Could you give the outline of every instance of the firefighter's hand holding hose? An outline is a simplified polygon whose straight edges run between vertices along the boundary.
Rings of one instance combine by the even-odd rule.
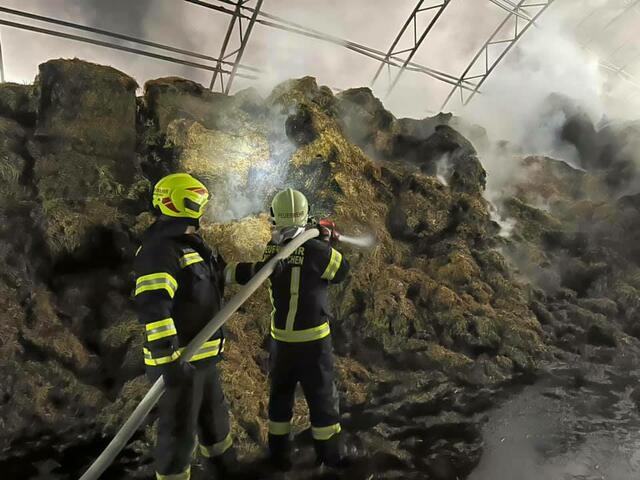
[[[323,218],[318,221],[317,227],[320,232],[320,239],[328,242],[334,246],[340,239],[340,235],[337,230],[335,222],[329,219]]]

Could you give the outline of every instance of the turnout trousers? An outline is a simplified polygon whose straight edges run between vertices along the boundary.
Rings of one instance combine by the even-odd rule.
[[[200,454],[214,462],[232,447],[227,403],[222,390],[215,362],[207,365],[196,365],[192,373],[184,376],[181,383],[168,387],[158,404],[158,415],[157,440],[154,454],[156,475],[158,480],[188,480],[190,476],[190,465],[197,448]]]
[[[330,464],[337,463],[340,459],[339,435],[341,430],[339,419],[339,400],[335,382],[333,352],[331,336],[319,340],[301,343],[288,343],[271,339],[270,377],[271,381],[269,407],[269,447],[272,458],[279,460],[289,460],[291,423],[296,385],[300,383],[309,408],[312,434],[318,462]]]

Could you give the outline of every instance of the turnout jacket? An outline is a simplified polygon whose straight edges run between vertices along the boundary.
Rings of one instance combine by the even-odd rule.
[[[286,261],[286,266],[281,272],[273,274],[268,282],[272,306],[271,325],[271,337],[281,342],[298,343],[319,340],[330,335],[328,296],[328,287],[330,283],[338,283],[344,280],[349,270],[349,264],[340,252],[332,247],[328,242],[316,239],[311,239],[301,246]],[[244,284],[248,282],[256,268],[256,264],[248,263],[230,263],[226,269],[227,282]],[[262,262],[257,262],[259,266],[273,257],[283,246],[269,241],[263,255]]]
[[[143,236],[142,245],[136,254],[134,265],[136,280],[134,295],[136,310],[140,321],[145,327],[144,361],[147,366],[160,366],[177,360],[183,349],[221,308],[224,289],[224,260],[207,246],[198,234],[184,234],[187,224],[181,220],[155,221]],[[190,362],[209,363],[218,359],[224,348],[223,329],[219,329],[192,358]]]

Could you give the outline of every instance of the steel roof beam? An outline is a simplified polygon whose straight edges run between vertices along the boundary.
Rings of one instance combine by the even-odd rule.
[[[497,0],[489,0],[490,2],[504,10],[526,21],[532,21],[531,17],[523,13],[518,11],[518,5],[510,2],[508,3],[514,8],[510,8]]]
[[[626,69],[640,59],[640,54],[636,54],[619,66],[608,60],[598,60],[599,67],[615,75],[636,87],[640,87],[640,82],[631,74]],[[601,33],[605,31],[613,25],[619,20],[628,12],[639,4],[640,0],[635,0],[626,7],[603,27]],[[635,40],[635,36],[634,39],[627,39],[612,50],[604,55],[610,58]],[[606,8],[599,7],[594,9],[586,16],[580,22],[576,28],[576,30],[589,19]],[[595,56],[598,55],[588,47],[593,41],[593,36],[587,44],[581,45],[583,49]]]
[[[599,66],[603,69],[617,76],[626,82],[630,84],[639,89],[640,89],[640,81],[632,75],[625,70],[624,67],[620,67],[610,62],[606,61],[600,61]]]
[[[399,54],[408,53],[407,57],[402,61],[402,65],[391,82],[386,93],[386,97],[390,94],[397,84],[401,76],[410,64],[412,59],[427,36],[433,29],[451,0],[442,0],[434,5],[423,7],[425,0],[420,0],[415,7],[391,45],[385,56],[385,61],[381,62],[371,82],[372,87],[385,65],[389,66],[389,59],[394,58],[398,59]],[[434,16],[418,38],[417,31],[417,22],[418,16],[424,12],[431,12],[435,10]],[[412,46],[406,49],[400,50],[396,50],[397,46],[405,35],[407,33],[411,34],[410,26],[413,25]]]
[[[0,19],[0,24],[9,27],[71,40],[135,54],[199,69],[205,70],[213,72],[219,70],[224,73],[231,73],[230,71],[218,67],[195,62],[146,51],[109,42],[89,38],[34,26]],[[251,79],[255,79],[258,77],[242,73],[236,75]]]
[[[287,20],[260,10],[256,23],[303,36],[320,40],[338,45],[360,54],[401,69],[402,61],[396,58],[385,60],[385,53],[376,49],[330,35]],[[428,67],[423,66],[414,62],[409,62],[405,70],[420,72],[451,85],[458,85],[459,79],[453,75]],[[205,7],[229,15],[233,15],[235,11],[224,7],[199,0],[183,0],[186,2]],[[473,86],[463,80],[461,89],[472,91]],[[235,3],[230,0],[216,0],[220,3],[235,6]],[[244,10],[251,12],[255,11],[252,7],[242,6]],[[251,18],[247,15],[243,14],[243,18]]]
[[[607,30],[618,21],[625,16],[625,15],[639,4],[640,4],[640,0],[635,0],[635,1],[631,3],[626,7],[615,17],[606,24],[603,28],[602,32],[606,31]]]
[[[223,41],[219,56],[219,66],[222,63],[231,63],[232,69],[228,76],[226,83],[221,71],[216,70],[213,74],[210,84],[210,90],[214,90],[217,79],[219,79],[220,91],[226,94],[229,94],[231,86],[239,68],[242,68],[241,61],[258,14],[264,0],[258,0],[252,15],[248,20],[242,14],[241,9],[249,0],[238,0],[236,4]],[[230,52],[227,51],[235,31],[239,37],[239,46]],[[243,21],[248,21],[248,25],[246,31],[243,25]],[[229,62],[225,59],[234,57],[233,62]]]
[[[0,6],[0,13],[4,13],[42,22],[70,28],[109,37],[159,49],[165,51],[179,54],[213,62],[226,64],[232,66],[232,62],[225,61],[211,56],[196,52],[142,39],[135,37],[97,28],[87,26],[67,21],[35,14],[29,12],[12,9]],[[243,65],[240,68],[259,73],[259,69]]]
[[[220,66],[224,59],[229,42],[234,29],[235,23],[237,19],[240,14],[240,2],[238,1],[236,5],[235,9],[228,26],[221,48],[220,53],[218,57],[218,66]],[[223,92],[225,87],[224,82],[224,78],[219,71],[215,71],[212,76],[210,84],[209,89],[213,91],[215,87],[216,81],[219,77],[220,81],[220,88]]]
[[[640,4],[640,0],[635,0],[628,5],[617,15],[612,19],[595,35],[590,38],[585,44],[585,46],[589,46],[595,42],[597,38],[618,22],[620,20],[629,12],[639,4]],[[594,12],[602,10],[597,8]]]
[[[478,80],[475,84],[473,90],[466,99],[464,96],[464,91],[457,85],[450,91],[442,106],[443,110],[456,92],[460,91],[461,100],[464,106],[468,104],[498,65],[518,41],[555,0],[548,0],[545,2],[527,3],[527,0],[520,0],[516,5],[514,11],[509,14],[499,25],[489,38],[483,45],[464,71],[459,80],[460,84],[473,78]],[[527,8],[540,8],[521,28],[519,21],[520,17],[515,12]],[[499,44],[508,44],[496,60],[490,61],[490,46]],[[514,30],[512,36],[506,39],[497,39],[507,24],[510,20],[514,20]],[[479,64],[479,60],[484,56],[482,63],[483,69],[482,74],[471,77],[468,75],[473,68]]]
[[[224,91],[225,94],[229,94],[231,86],[236,75],[242,58],[250,37],[253,28],[256,22],[256,20],[263,2],[263,0],[257,0],[253,13],[245,30],[243,30],[242,19],[241,17],[238,18],[239,30],[238,30],[240,41],[240,48],[235,52],[235,60]],[[238,5],[241,7],[248,2],[245,0],[244,2],[240,1]]]

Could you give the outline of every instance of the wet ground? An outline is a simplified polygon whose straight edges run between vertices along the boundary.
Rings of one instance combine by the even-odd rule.
[[[491,413],[483,431],[484,449],[480,463],[468,478],[474,480],[631,480],[640,478],[640,415],[633,391],[638,384],[638,372],[633,370],[621,372],[609,366],[589,363],[574,367],[563,365],[548,366],[546,374],[538,381],[504,403]]]
[[[560,363],[546,365],[540,377],[532,385],[511,387],[491,394],[491,405],[498,398],[494,408],[468,416],[446,411],[448,402],[414,403],[409,416],[394,404],[408,409],[412,404],[409,398],[384,398],[365,412],[345,413],[345,426],[352,431],[351,451],[358,459],[348,470],[340,472],[315,467],[310,435],[298,436],[294,470],[288,473],[271,472],[259,459],[246,467],[250,470],[241,477],[269,480],[335,479],[366,480],[382,479],[483,480],[640,480],[640,389],[640,372],[635,361],[625,363],[618,358],[611,362],[587,361],[578,356]],[[77,478],[88,460],[96,456],[106,442],[87,439],[75,446],[56,450],[54,437],[37,439],[27,455],[0,463],[0,478],[67,480]],[[404,460],[385,451],[367,455],[357,437],[364,438],[370,428],[363,419],[375,420],[376,410],[384,421],[395,426],[398,444],[411,454]],[[104,480],[152,477],[149,455],[140,456],[130,449],[120,456],[116,466],[105,475]],[[477,430],[483,434],[473,441],[460,433],[468,429]],[[210,479],[209,475],[195,465],[193,480]],[[452,458],[443,469],[434,468],[433,463]],[[455,470],[465,459],[475,466],[469,475],[470,466]],[[458,416],[454,420],[446,416],[454,413]]]

